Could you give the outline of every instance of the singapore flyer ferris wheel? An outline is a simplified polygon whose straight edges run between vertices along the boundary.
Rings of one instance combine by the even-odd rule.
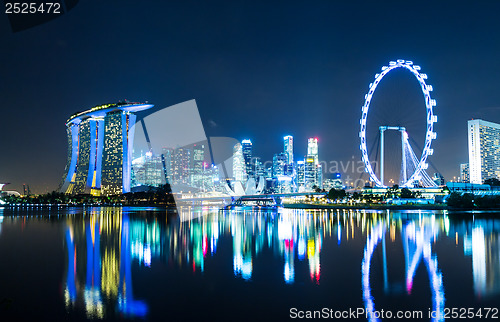
[[[412,61],[399,60],[391,61],[388,66],[383,66],[380,73],[376,73],[374,82],[370,84],[369,91],[365,96],[365,101],[362,107],[362,113],[360,121],[360,148],[365,169],[369,175],[372,182],[378,187],[387,187],[384,183],[384,132],[388,130],[396,130],[401,132],[402,153],[401,178],[401,187],[425,186],[437,186],[425,171],[428,167],[427,158],[434,153],[431,147],[432,140],[436,139],[437,134],[434,130],[434,123],[437,122],[437,117],[432,110],[436,105],[436,101],[432,99],[430,94],[433,89],[431,85],[426,84],[427,75],[419,72],[421,69],[419,65],[414,65]],[[379,127],[380,135],[380,177],[377,177],[370,161],[367,149],[366,130],[367,119],[371,100],[376,89],[383,77],[393,70],[398,68],[403,68],[408,70],[415,76],[419,83],[424,96],[426,112],[426,129],[424,146],[420,158],[415,155],[408,141],[408,135],[405,127],[398,125],[383,125]]]

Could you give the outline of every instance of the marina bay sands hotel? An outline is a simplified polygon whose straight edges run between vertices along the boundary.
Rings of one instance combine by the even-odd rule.
[[[141,103],[120,102],[119,103],[97,106],[85,111],[77,113],[71,116],[66,123],[68,142],[68,158],[60,191],[69,194],[78,194],[89,193],[93,195],[112,195],[130,192],[132,153],[136,117],[135,113],[153,107],[153,105]]]

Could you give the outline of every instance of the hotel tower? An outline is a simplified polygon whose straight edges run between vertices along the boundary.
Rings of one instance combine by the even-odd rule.
[[[500,179],[500,124],[485,121],[483,120],[477,119],[468,121],[469,172],[470,178],[470,183],[481,184],[487,179],[494,178]]]
[[[136,117],[135,113],[153,107],[153,105],[140,103],[120,102],[120,103],[101,105],[82,112],[77,113],[71,116],[66,123],[68,142],[68,158],[60,192],[72,194],[112,195],[130,192],[132,150],[133,146]]]

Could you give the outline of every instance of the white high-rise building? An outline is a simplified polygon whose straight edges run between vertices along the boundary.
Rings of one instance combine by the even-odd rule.
[[[246,167],[243,152],[242,144],[238,143],[234,146],[233,151],[233,176],[235,181],[246,182],[247,177],[246,172]]]
[[[309,138],[308,141],[307,154],[305,160],[305,182],[306,188],[310,190],[314,187],[322,187],[322,173],[318,172],[322,170],[319,164],[318,149],[318,138]]]
[[[293,159],[293,137],[289,135],[284,137],[284,153],[286,154],[287,158],[287,164],[293,164],[294,160]]]
[[[487,179],[492,178],[500,179],[500,124],[493,123],[478,119],[479,120],[468,120],[468,137],[469,159],[469,165],[470,183],[481,184]]]
[[[252,144],[251,140],[247,139],[243,140],[242,140],[241,144],[242,148],[242,152],[244,159],[246,169],[246,173],[249,177],[253,177],[254,175],[253,167],[252,150]]]
[[[318,139],[316,138],[309,138],[308,141],[307,156],[309,157],[313,157],[314,159],[314,164],[317,165],[319,161],[318,160]]]

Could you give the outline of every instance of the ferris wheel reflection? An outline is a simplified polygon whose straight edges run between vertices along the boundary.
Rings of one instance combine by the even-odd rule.
[[[405,290],[408,295],[411,294],[416,271],[423,258],[428,273],[431,293],[432,293],[432,302],[431,321],[444,321],[444,314],[445,294],[443,286],[442,274],[439,269],[437,257],[432,251],[432,244],[436,239],[439,232],[438,228],[433,225],[418,225],[414,220],[405,224],[402,230],[401,234],[405,256]],[[371,231],[368,235],[362,263],[362,277],[363,299],[367,316],[369,321],[380,321],[377,311],[372,293],[370,282],[370,275],[371,261],[375,250],[379,243],[382,242],[384,281],[384,292],[392,291],[388,279],[387,260],[385,240],[387,229],[383,222],[379,222],[371,227]]]

